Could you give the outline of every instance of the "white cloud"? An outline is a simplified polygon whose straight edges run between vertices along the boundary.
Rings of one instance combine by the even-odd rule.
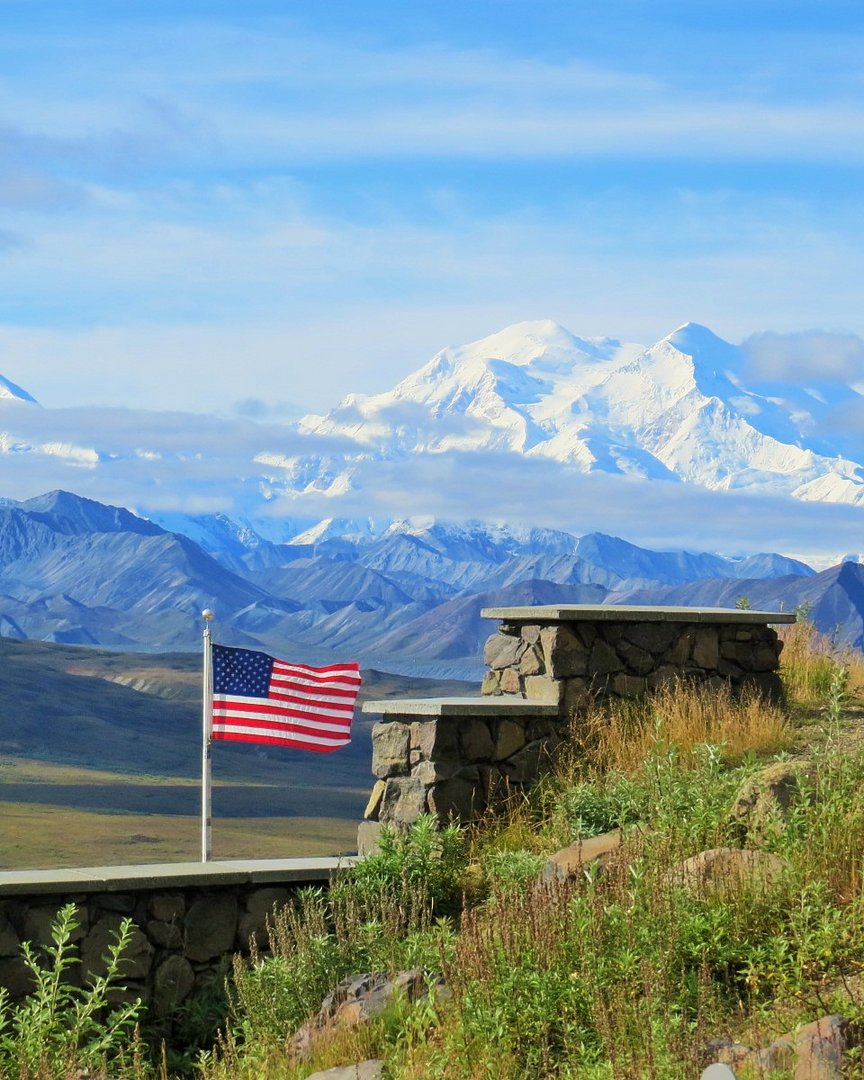
[[[791,333],[764,332],[752,335],[741,344],[749,363],[748,374],[757,379],[805,384],[810,381],[851,384],[864,381],[864,339],[854,334],[810,330]]]

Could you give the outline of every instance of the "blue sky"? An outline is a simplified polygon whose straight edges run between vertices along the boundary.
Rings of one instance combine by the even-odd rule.
[[[863,335],[864,9],[856,3],[716,2],[498,2],[225,2],[1,3],[0,63],[0,371],[48,405],[112,404],[229,413],[246,397],[272,397],[274,420],[300,409],[325,409],[347,391],[381,391],[447,344],[471,340],[525,318],[553,318],[582,335],[609,334],[649,344],[687,319],[699,320],[735,342],[756,331],[794,332],[817,327]]]

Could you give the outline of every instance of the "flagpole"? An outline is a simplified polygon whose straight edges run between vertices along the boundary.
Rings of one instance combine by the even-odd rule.
[[[205,624],[203,635],[203,684],[202,707],[202,775],[201,798],[201,860],[204,864],[210,860],[211,850],[211,750],[213,693],[212,670],[212,649],[210,623],[214,617],[212,611],[206,609],[201,613]]]

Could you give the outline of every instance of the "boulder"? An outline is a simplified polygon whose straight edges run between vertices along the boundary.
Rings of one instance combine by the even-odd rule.
[[[704,851],[683,861],[671,869],[669,874],[672,881],[683,886],[694,895],[703,897],[714,894],[727,894],[746,889],[770,889],[782,875],[785,864],[781,859],[771,853],[755,850],[720,847]]]
[[[383,1075],[383,1061],[379,1059],[368,1059],[368,1060],[350,1065],[334,1067],[323,1071],[318,1071],[308,1076],[307,1080],[379,1080]]]
[[[707,1055],[716,1061],[702,1075],[701,1080],[720,1080],[724,1074],[718,1070],[722,1067],[740,1069],[751,1075],[768,1077],[780,1073],[795,1080],[843,1080],[843,1053],[849,1042],[849,1023],[840,1015],[827,1015],[794,1031],[781,1036],[766,1047],[759,1049],[725,1039],[712,1041],[706,1049]]]
[[[102,977],[107,969],[104,960],[116,940],[123,917],[119,914],[105,914],[94,924],[80,946],[81,969],[87,978]],[[154,948],[145,935],[138,927],[133,926],[127,947],[123,952],[119,971],[123,980],[146,977],[151,967]]]
[[[401,997],[410,1002],[420,1001],[432,994],[438,998],[445,989],[444,979],[421,969],[411,969],[392,976],[385,973],[366,973],[354,975],[344,980],[324,999],[317,1014],[301,1027],[294,1036],[294,1051],[299,1060],[307,1060],[317,1037],[332,1029],[354,1028],[379,1015],[396,998]]]
[[[622,835],[620,828],[586,839],[577,841],[553,854],[545,865],[541,873],[541,880],[546,882],[567,880],[580,876],[587,867],[594,865],[604,868],[621,845]]]
[[[809,776],[808,767],[803,762],[783,761],[770,764],[744,782],[737,793],[729,815],[729,823],[738,835],[759,840],[772,833],[784,830],[788,821],[790,810],[802,798],[802,784]]]

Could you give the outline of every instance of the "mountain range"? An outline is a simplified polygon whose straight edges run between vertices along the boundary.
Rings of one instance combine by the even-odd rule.
[[[804,563],[773,553],[734,559],[707,553],[652,551],[601,533],[578,537],[563,532],[417,520],[396,521],[379,530],[337,532],[331,520],[277,545],[222,517],[196,519],[199,542],[129,512],[60,490],[21,503],[6,499],[0,510],[0,633],[8,637],[147,650],[196,648],[200,637],[200,611],[208,606],[217,612],[217,638],[225,643],[259,647],[308,662],[326,662],[336,654],[357,656],[364,665],[416,676],[475,678],[480,672],[482,644],[492,627],[479,616],[483,606],[561,602],[614,603],[619,602],[734,605],[742,595],[759,607],[789,609],[808,602],[818,624],[848,644],[864,645],[864,567],[850,562],[818,574]]]

